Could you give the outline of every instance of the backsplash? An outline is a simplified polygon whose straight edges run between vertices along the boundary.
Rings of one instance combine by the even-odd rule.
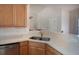
[[[0,36],[7,35],[19,35],[28,34],[29,30],[28,28],[0,28]]]

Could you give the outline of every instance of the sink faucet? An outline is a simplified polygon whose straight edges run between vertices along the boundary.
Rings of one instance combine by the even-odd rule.
[[[43,36],[42,29],[36,29],[41,32],[38,33],[40,33],[41,39],[39,40],[42,40]]]
[[[40,31],[41,39],[39,40],[42,40],[43,36],[43,34],[41,30]]]

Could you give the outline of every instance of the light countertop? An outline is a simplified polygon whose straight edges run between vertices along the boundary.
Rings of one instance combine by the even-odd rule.
[[[0,36],[0,45],[5,44],[13,43],[18,42],[25,41],[29,40],[30,41],[40,42],[49,44],[51,46],[63,54],[68,55],[75,55],[79,54],[79,37],[77,35],[69,34],[64,34],[56,33],[52,33],[50,37],[51,37],[50,41],[46,41],[34,40],[28,38],[35,35],[33,33],[31,34],[23,35],[19,35],[5,36]]]

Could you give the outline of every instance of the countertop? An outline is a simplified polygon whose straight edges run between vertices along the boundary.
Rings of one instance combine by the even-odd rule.
[[[49,44],[50,46],[54,48],[60,52],[65,55],[79,55],[79,37],[77,35],[69,34],[53,33],[51,34],[50,37],[51,38],[50,41],[46,41],[34,40],[28,38],[35,35],[36,34],[30,33],[32,34],[28,33],[30,34],[19,35],[15,35],[9,36],[11,35],[7,36],[9,35],[5,36],[0,36],[0,45],[12,43],[24,41],[29,41],[27,40],[31,41],[40,42]]]

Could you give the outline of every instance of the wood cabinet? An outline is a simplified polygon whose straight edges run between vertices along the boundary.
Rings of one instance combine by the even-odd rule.
[[[29,47],[29,55],[45,55],[45,49],[33,47]]]
[[[62,55],[62,53],[58,52],[58,51],[47,44],[45,43],[36,42],[32,41],[22,41],[24,42],[14,43],[10,44],[0,45],[0,55]]]
[[[13,5],[13,11],[14,15],[13,13],[14,19],[14,26],[19,26],[17,27],[21,26],[19,27],[23,26],[26,26],[26,18],[27,20],[26,15],[27,17],[26,13],[27,9],[26,10],[26,5],[20,4],[15,4],[17,5]]]
[[[0,27],[25,27],[26,25],[27,16],[26,18],[27,15],[26,14],[27,8],[26,10],[27,5],[21,4],[0,4]]]
[[[62,53],[58,52],[58,51],[47,44],[45,43],[36,42],[32,41],[26,41],[24,42],[20,42],[20,55],[62,55]]]
[[[46,45],[46,55],[61,55],[63,54],[59,52],[55,49],[48,45]]]
[[[13,8],[12,7],[14,6],[10,5],[5,5],[7,4],[3,5],[1,3],[0,8],[0,26],[4,26],[2,27],[7,26],[12,26],[13,24]]]
[[[12,44],[4,45],[6,46],[5,50],[5,54],[3,55],[19,55],[19,44],[17,43]]]
[[[29,55],[45,55],[45,44],[44,43],[34,42],[30,41],[29,44]]]
[[[22,42],[20,42],[20,55],[28,55],[28,42],[26,41]]]

